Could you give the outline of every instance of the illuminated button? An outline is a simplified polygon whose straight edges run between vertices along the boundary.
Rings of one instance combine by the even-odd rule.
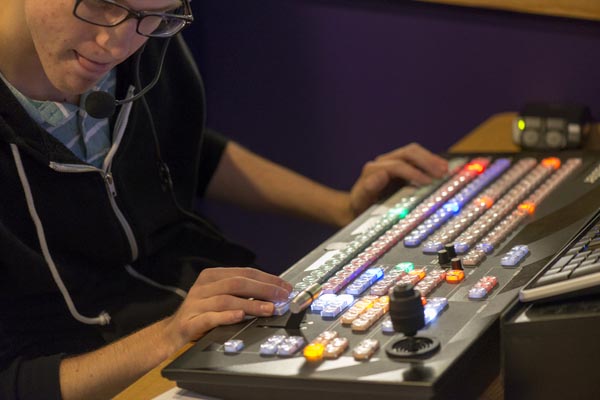
[[[340,314],[348,307],[353,303],[354,299],[353,295],[347,294],[343,294],[338,296],[325,306],[321,312],[321,316],[324,318],[336,318]]]
[[[409,213],[410,209],[406,207],[400,206],[399,207],[395,207],[389,210],[388,214],[396,218],[401,219],[405,218]]]
[[[414,264],[411,262],[402,262],[398,264],[394,267],[394,268],[404,272],[407,273],[411,272],[414,268]]]
[[[485,288],[481,287],[474,287],[470,289],[468,293],[468,297],[471,299],[480,299],[484,298],[487,294],[487,290]]]
[[[560,167],[561,163],[560,159],[555,157],[549,157],[542,160],[541,163],[544,167],[552,168],[552,169],[556,170]]]
[[[285,339],[285,335],[274,335],[269,337],[268,337],[266,341],[260,345],[259,353],[262,355],[272,355],[276,354],[279,344]]]
[[[231,339],[233,340],[229,340],[224,343],[224,352],[227,353],[238,353],[243,350],[244,346],[244,344],[243,340],[235,339]]]
[[[415,236],[409,236],[404,239],[404,245],[407,247],[417,247],[420,243],[421,241],[419,237]]]
[[[351,322],[351,327],[353,331],[366,331],[377,321],[389,310],[389,296],[383,296],[375,300],[374,300],[370,307],[365,308],[363,312],[356,318]]]
[[[484,196],[479,197],[476,201],[487,209],[491,207],[494,203],[494,202],[493,198],[484,195]]]
[[[292,291],[288,297],[288,299],[283,301],[277,302],[274,303],[274,310],[273,315],[282,315],[286,313],[289,309],[289,307],[291,300],[295,298],[298,293],[297,291]]]
[[[414,286],[415,285],[421,280],[420,275],[416,274],[409,274],[402,277],[399,282],[400,283],[404,284],[409,283]]]
[[[327,344],[324,351],[323,357],[329,359],[333,359],[337,358],[348,348],[349,342],[347,338],[337,337]]]
[[[426,253],[435,253],[440,250],[443,249],[443,244],[441,241],[431,240],[424,243],[423,248],[423,252]]]
[[[455,251],[460,254],[466,253],[469,250],[470,246],[467,242],[459,242],[455,243]]]
[[[360,331],[360,332],[368,330],[368,329],[371,325],[369,319],[363,316],[361,316],[352,321],[351,326],[352,330],[355,331]]]
[[[307,361],[315,362],[323,360],[323,354],[326,346],[322,343],[310,343],[304,348],[303,353],[304,356]]]
[[[472,266],[478,265],[481,262],[486,258],[486,254],[484,250],[475,248],[477,249],[475,249],[471,250],[467,255],[463,257],[463,265],[467,265]]]
[[[361,311],[360,311],[356,309],[352,309],[347,311],[342,315],[342,316],[340,320],[341,323],[347,325],[352,323],[359,316]]]
[[[362,361],[370,359],[372,355],[376,352],[379,347],[379,341],[375,339],[364,339],[359,343],[357,347],[353,349],[353,357],[358,361]]]
[[[455,214],[459,212],[460,210],[460,204],[455,200],[457,199],[454,199],[448,202],[443,205],[443,210],[450,213]]]
[[[485,242],[484,242],[477,244],[478,245],[474,248],[481,250],[487,254],[489,254],[493,252],[494,251],[494,247],[491,243]]]
[[[519,245],[515,246],[501,258],[501,266],[515,266],[521,262],[524,257],[529,253],[529,248],[525,245]]]
[[[341,320],[342,324],[351,324],[357,318],[367,309],[373,307],[375,300],[379,297],[375,296],[364,296],[357,301],[354,305],[342,315]]]
[[[322,294],[316,299],[311,303],[311,311],[320,313],[326,306],[328,304],[337,298],[337,295],[333,293],[325,293],[323,294]]]
[[[338,332],[336,331],[323,331],[320,335],[311,342],[317,342],[325,344],[338,337]]]
[[[453,284],[461,282],[464,278],[464,271],[462,270],[449,270],[446,275],[446,281],[447,283],[451,283]]]
[[[415,275],[419,277],[419,280],[423,279],[426,275],[427,272],[425,268],[417,268],[419,269],[414,269],[414,270],[409,272],[409,275]]]
[[[281,356],[290,356],[297,352],[304,344],[304,339],[300,336],[290,336],[283,340],[279,345],[277,349],[277,354]]]
[[[497,284],[497,278],[493,276],[484,276],[469,290],[468,297],[471,299],[478,300],[483,298],[487,296],[493,289]]]
[[[424,316],[425,324],[428,324],[436,319],[439,315],[446,307],[448,304],[447,298],[439,297],[431,298],[428,302],[424,307]]]
[[[393,322],[392,324],[391,318],[387,317],[382,321],[381,328],[383,333],[395,333],[395,331],[393,327]]]
[[[526,213],[530,215],[534,214],[536,207],[536,206],[534,203],[530,202],[523,202],[525,203],[521,203],[518,207],[519,210]]]
[[[384,276],[384,272],[383,268],[379,267],[374,267],[367,270],[346,288],[346,293],[353,295],[358,295],[368,289],[372,284],[380,279]]]
[[[376,295],[381,296],[386,295],[391,287],[406,274],[402,271],[393,269],[386,272],[384,278],[371,287],[370,292],[371,295]]]
[[[467,165],[466,168],[468,171],[472,171],[477,173],[481,173],[486,168],[480,163],[476,162],[472,162]]]

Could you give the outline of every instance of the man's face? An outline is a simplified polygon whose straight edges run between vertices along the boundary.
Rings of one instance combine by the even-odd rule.
[[[28,27],[43,70],[51,85],[66,96],[76,96],[88,90],[111,69],[128,58],[146,42],[147,38],[136,33],[136,19],[130,19],[115,27],[102,27],[93,25],[77,19],[73,14],[75,0],[24,0],[26,23]],[[173,4],[173,0],[130,0],[122,3],[132,8],[140,10],[156,9]]]

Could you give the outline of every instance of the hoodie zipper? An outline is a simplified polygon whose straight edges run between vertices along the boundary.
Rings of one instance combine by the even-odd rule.
[[[82,173],[95,172],[100,174],[104,180],[107,191],[109,195],[108,198],[115,215],[120,223],[127,238],[130,248],[133,261],[137,260],[139,253],[138,245],[131,227],[124,215],[116,203],[117,192],[112,173],[111,174],[112,161],[123,137],[133,102],[130,102],[123,105],[117,118],[114,129],[114,141],[105,159],[102,169],[96,167],[88,164],[72,164],[58,163],[51,161],[49,165],[55,171],[67,173]],[[127,98],[133,95],[134,87],[130,86],[128,91]]]
[[[139,256],[137,243],[131,227],[116,202],[117,193],[112,174],[103,170],[90,165],[72,164],[65,164],[50,162],[50,167],[56,171],[66,173],[85,173],[94,172],[99,173],[102,177],[109,195],[108,198],[115,215],[120,223],[128,240],[132,257],[132,261],[135,261]]]

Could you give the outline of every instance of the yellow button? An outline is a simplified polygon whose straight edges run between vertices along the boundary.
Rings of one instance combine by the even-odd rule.
[[[447,272],[446,277],[446,281],[449,283],[457,283],[461,282],[464,278],[464,271],[460,270],[451,270]]]
[[[323,359],[323,355],[325,347],[323,343],[309,343],[304,349],[303,354],[306,360],[311,362],[320,361]]]

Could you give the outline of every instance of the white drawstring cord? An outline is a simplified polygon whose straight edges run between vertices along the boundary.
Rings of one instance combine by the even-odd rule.
[[[90,325],[108,325],[110,322],[110,316],[107,312],[103,311],[96,317],[92,318],[84,316],[78,312],[51,256],[47,243],[42,223],[36,210],[31,190],[22,162],[19,151],[16,145],[10,144],[20,180],[24,191],[29,212],[35,226],[40,246],[45,260],[54,280],[62,295],[72,316],[78,321]]]
[[[130,265],[126,265],[125,268],[128,273],[135,278],[149,285],[168,291],[172,292],[178,295],[183,298],[187,297],[187,292],[184,290],[173,286],[165,285],[159,283],[141,274],[132,267]]]

